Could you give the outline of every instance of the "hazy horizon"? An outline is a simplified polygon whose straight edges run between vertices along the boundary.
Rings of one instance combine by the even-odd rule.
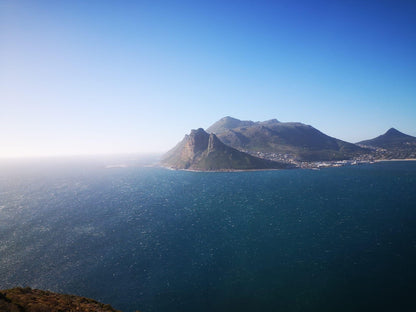
[[[201,127],[196,127],[183,134],[173,145],[162,150],[156,151],[114,151],[94,152],[88,151],[84,152],[60,153],[49,153],[27,154],[18,154],[12,155],[4,154],[0,154],[0,159],[25,159],[48,158],[79,158],[77,157],[86,158],[93,158],[112,157],[129,156],[127,155],[136,156],[160,156],[162,155],[171,149],[178,143],[188,134],[194,129],[200,128]],[[253,120],[256,122],[267,121],[265,120]],[[373,137],[366,137],[366,139],[373,139]],[[384,132],[379,134],[381,135],[391,128],[389,128]],[[358,143],[352,141],[349,143]],[[226,117],[235,117],[231,116],[223,116]],[[205,127],[204,130],[205,130],[209,127]],[[328,135],[328,133],[324,133]],[[395,128],[397,130],[401,131]]]
[[[326,134],[353,143],[378,136],[392,127],[416,137],[416,18],[416,3],[375,1],[307,1],[271,3],[267,1],[209,2],[168,1],[155,3],[151,1],[125,2],[106,2],[0,1],[0,147],[0,158],[79,155],[138,154],[162,153],[170,149],[192,129],[207,128],[222,117],[229,116],[243,120],[261,121],[275,118],[283,122],[300,122],[311,125]]]

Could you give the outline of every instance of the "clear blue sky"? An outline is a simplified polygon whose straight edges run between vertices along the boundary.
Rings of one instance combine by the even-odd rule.
[[[281,121],[297,121],[310,124],[329,135],[352,142],[374,137],[393,127],[416,137],[416,1],[405,1],[153,1],[0,1],[0,156],[18,156],[167,151],[192,128],[205,127],[227,115],[242,119],[261,120],[276,118]]]

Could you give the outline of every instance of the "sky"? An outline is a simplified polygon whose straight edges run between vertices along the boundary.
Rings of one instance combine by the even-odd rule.
[[[296,121],[311,125],[328,135],[351,142],[374,138],[392,127],[416,137],[416,2],[395,0],[359,1],[224,1],[10,1],[0,0],[0,157],[13,157],[162,152],[169,150],[193,128],[206,128],[224,116],[257,121],[275,118],[283,122]]]

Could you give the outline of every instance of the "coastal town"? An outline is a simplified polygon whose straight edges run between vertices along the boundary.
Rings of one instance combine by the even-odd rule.
[[[314,170],[322,168],[338,167],[365,164],[393,160],[416,160],[416,153],[415,149],[399,149],[394,151],[382,148],[377,148],[362,145],[361,147],[368,149],[368,153],[355,156],[350,159],[338,160],[305,161],[299,160],[295,155],[288,153],[273,153],[257,152],[243,151],[249,154],[256,157],[278,162],[290,164],[296,168],[309,169],[314,169]]]

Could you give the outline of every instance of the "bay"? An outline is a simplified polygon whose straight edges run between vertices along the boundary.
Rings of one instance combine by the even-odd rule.
[[[416,273],[416,162],[391,162],[318,170],[293,170],[219,173],[174,171],[142,166],[108,166],[103,162],[89,160],[0,164],[0,289],[18,286],[27,286],[94,298],[124,311],[307,311],[416,311],[414,300]]]

